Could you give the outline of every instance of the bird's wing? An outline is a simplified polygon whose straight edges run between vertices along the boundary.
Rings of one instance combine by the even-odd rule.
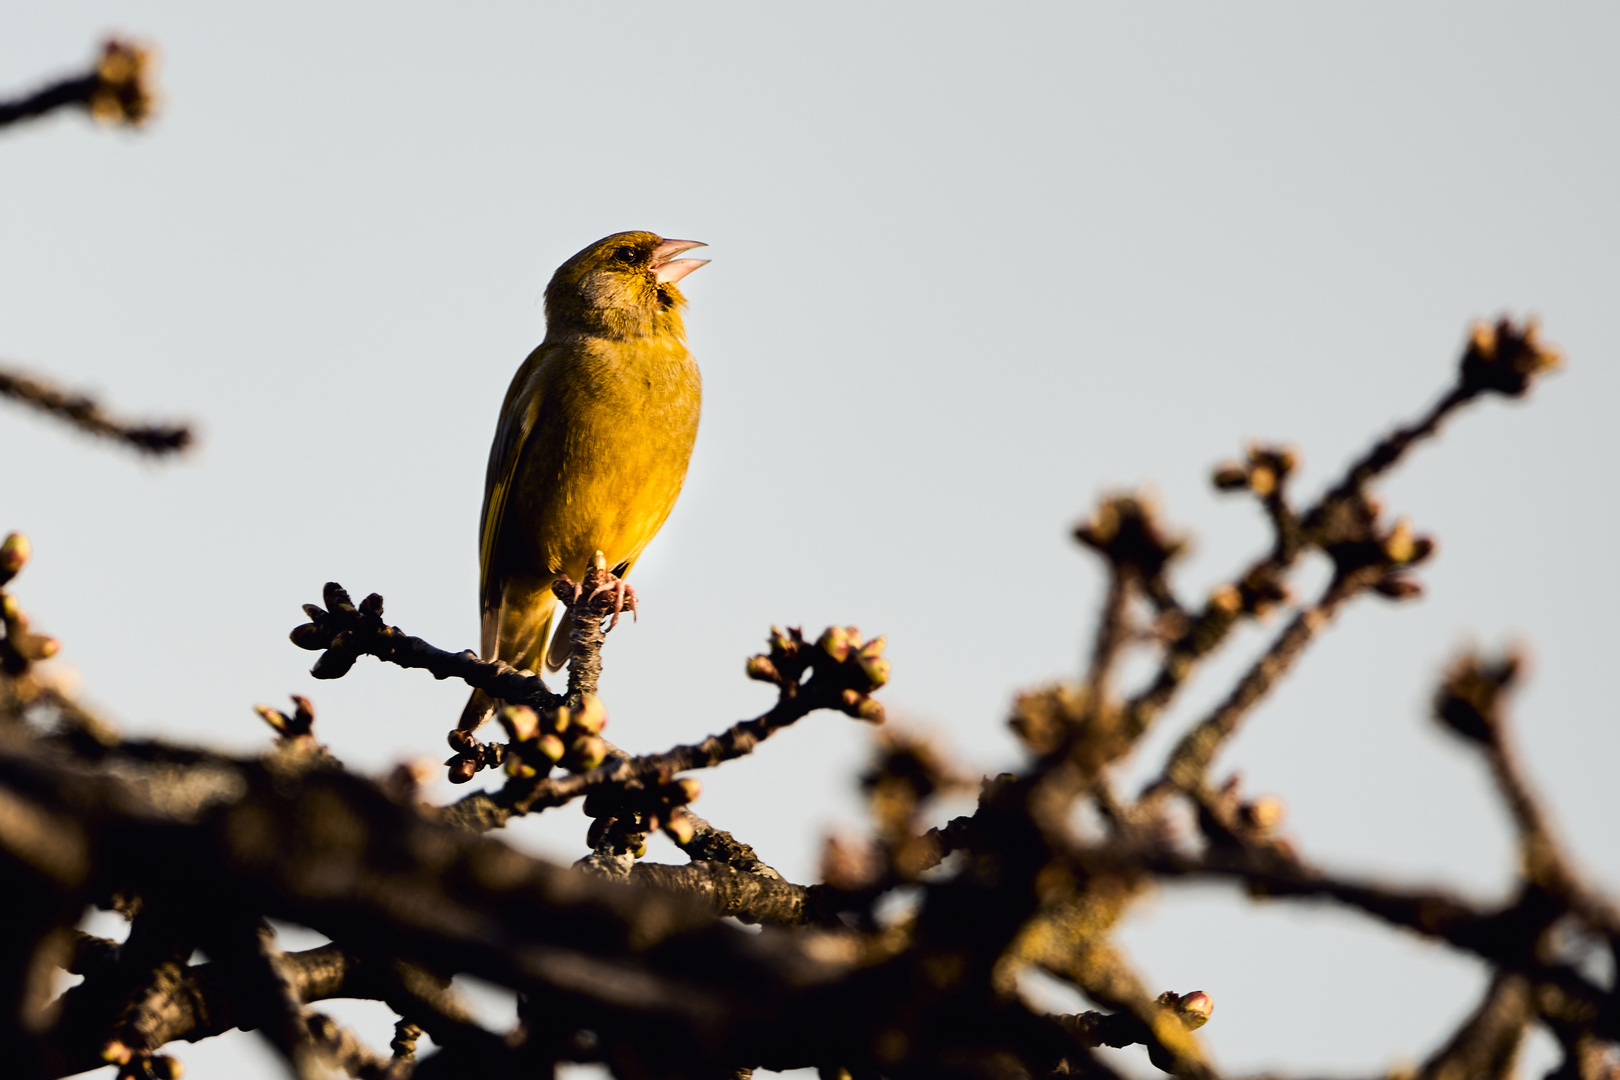
[[[538,351],[522,367],[509,388],[501,413],[488,464],[480,533],[480,596],[485,613],[499,606],[502,583],[495,578],[493,571],[508,498],[525,443],[533,429],[542,404],[537,379],[531,377],[538,358]]]

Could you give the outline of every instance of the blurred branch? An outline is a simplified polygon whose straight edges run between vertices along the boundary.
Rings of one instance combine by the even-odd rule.
[[[0,395],[66,421],[82,431],[123,442],[143,452],[157,456],[185,450],[193,441],[193,432],[187,426],[134,424],[109,415],[89,396],[56,388],[40,378],[0,368]]]
[[[36,118],[62,108],[83,108],[98,120],[114,125],[140,126],[150,119],[154,112],[156,95],[151,83],[156,58],[151,47],[109,38],[91,71],[58,81],[22,98],[0,104],[0,127]]]

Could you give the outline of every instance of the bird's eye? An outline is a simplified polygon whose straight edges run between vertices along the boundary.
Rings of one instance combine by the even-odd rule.
[[[627,246],[616,249],[613,255],[614,259],[622,263],[629,264],[635,263],[639,259],[639,254],[635,248]]]

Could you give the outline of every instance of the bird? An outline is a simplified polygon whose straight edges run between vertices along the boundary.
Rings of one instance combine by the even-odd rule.
[[[505,396],[488,460],[480,525],[480,623],[482,656],[528,671],[560,670],[570,651],[567,611],[547,647],[557,602],[551,586],[562,574],[578,583],[599,554],[622,580],[667,519],[680,493],[695,442],[701,406],[700,370],[687,348],[678,282],[710,260],[677,257],[703,243],[665,238],[646,230],[612,234],[584,248],[557,268],[545,291],[546,336],[518,369]],[[494,710],[494,701],[475,689],[457,727],[474,731]]]

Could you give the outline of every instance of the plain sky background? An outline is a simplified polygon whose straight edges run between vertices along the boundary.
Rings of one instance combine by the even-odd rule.
[[[317,684],[285,635],[327,579],[386,595],[389,620],[448,649],[476,644],[476,522],[494,416],[513,370],[543,333],[540,293],[556,264],[597,237],[631,227],[708,241],[713,263],[688,280],[690,342],[706,379],[703,422],[684,497],[636,570],[642,617],[611,637],[603,688],[615,741],[640,752],[702,737],[769,704],[741,670],[771,624],[849,623],[890,636],[890,716],[939,732],[977,772],[1019,761],[1003,720],[1015,689],[1078,673],[1102,578],[1068,531],[1100,493],[1147,483],[1198,543],[1176,580],[1191,601],[1258,552],[1267,535],[1253,506],[1209,490],[1209,469],[1256,437],[1296,443],[1309,495],[1390,422],[1418,414],[1447,382],[1471,318],[1536,311],[1570,363],[1526,402],[1477,406],[1383,486],[1387,505],[1442,542],[1419,604],[1356,603],[1218,762],[1290,805],[1289,830],[1321,865],[1501,898],[1513,873],[1509,833],[1477,759],[1432,728],[1425,708],[1439,670],[1465,641],[1529,643],[1537,663],[1517,706],[1519,743],[1580,863],[1620,886],[1615,714],[1617,273],[1620,250],[1620,9],[1604,4],[1125,5],[33,3],[0,11],[0,88],[10,95],[80,68],[108,30],[159,42],[166,104],[146,132],[107,132],[72,114],[0,133],[0,358],[97,392],[125,414],[196,419],[202,447],[181,464],[151,465],[0,402],[0,527],[29,533],[37,556],[13,590],[98,702],[133,731],[251,750],[267,742],[250,705],[310,694],[323,738],[354,768],[442,755],[465,689],[364,659],[344,681]],[[1150,985],[1214,995],[1207,1041],[1223,1068],[1373,1072],[1427,1053],[1474,1004],[1484,975],[1472,960],[1331,910],[1265,905],[1208,887],[1166,891],[1132,915],[1124,938]],[[840,716],[818,715],[704,780],[700,810],[799,881],[811,878],[826,833],[861,825],[854,783],[870,732]],[[277,1075],[257,1036],[237,1034],[176,1050],[197,1078]],[[1132,785],[1281,621],[1205,674],[1131,767]],[[512,829],[516,843],[564,860],[583,853],[583,821],[572,811]],[[380,1006],[353,1012],[375,1046],[389,1033]]]

